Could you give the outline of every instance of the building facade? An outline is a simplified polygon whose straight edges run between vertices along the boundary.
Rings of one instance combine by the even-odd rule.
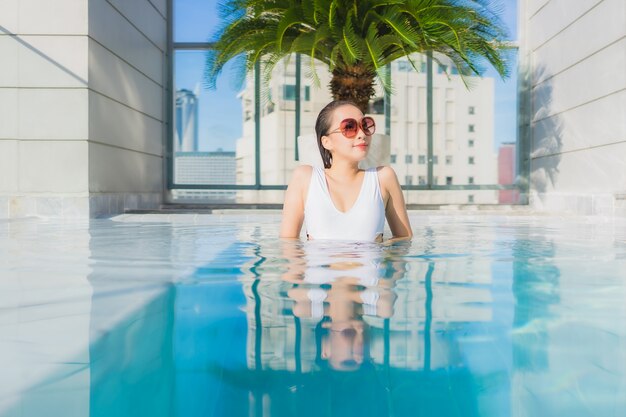
[[[199,150],[198,137],[198,96],[193,92],[186,89],[182,89],[176,91],[175,106],[175,112],[174,117],[175,121],[174,142],[174,152],[196,152]]]
[[[235,152],[214,151],[216,152],[179,152],[175,153],[174,164],[174,176],[175,182],[185,184],[234,184],[236,180],[236,169]],[[208,200],[218,203],[234,203],[236,195],[235,190],[205,190],[183,189],[176,189],[172,191],[179,202],[193,202],[199,200],[205,201]]]
[[[469,77],[472,88],[468,89],[454,67],[434,63],[433,90],[433,185],[497,184],[496,156],[494,150],[494,92],[493,79]],[[416,69],[407,59],[395,61],[390,67],[394,93],[391,97],[390,129],[391,158],[387,163],[394,168],[402,185],[427,185],[427,157],[428,153],[426,107],[426,59],[420,55],[413,58]],[[295,98],[296,71],[294,58],[276,66],[271,80],[262,95],[266,99],[261,104],[261,182],[266,185],[283,185],[288,183],[292,171],[301,162],[297,161]],[[250,79],[241,95],[243,111],[243,136],[237,142],[237,185],[254,183],[255,168],[254,111],[254,84]],[[301,93],[300,135],[313,134],[316,115],[332,98],[326,86],[330,83],[330,74],[324,65],[316,65],[316,72],[319,79],[319,86],[309,77],[303,77]],[[455,204],[474,203],[491,204],[497,202],[497,191],[480,191],[428,192],[413,190],[406,193],[407,202],[419,204]],[[369,112],[377,121],[377,133],[385,133],[384,96],[379,87],[377,96],[372,99]],[[281,202],[282,192],[257,192],[248,191],[239,193],[241,201]],[[302,67],[309,67],[305,57]]]

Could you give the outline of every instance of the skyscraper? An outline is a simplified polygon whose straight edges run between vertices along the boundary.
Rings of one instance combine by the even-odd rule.
[[[195,93],[186,89],[181,89],[176,91],[175,111],[175,152],[194,152],[198,151],[198,99]]]

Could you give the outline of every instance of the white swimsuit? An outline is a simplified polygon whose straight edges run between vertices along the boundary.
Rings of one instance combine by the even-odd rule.
[[[332,201],[326,179],[324,169],[319,167],[313,167],[312,174],[304,210],[307,235],[312,239],[348,240],[353,241],[376,241],[383,232],[385,219],[385,212],[376,167],[366,170],[361,190],[353,206],[347,212],[342,212],[337,209]]]

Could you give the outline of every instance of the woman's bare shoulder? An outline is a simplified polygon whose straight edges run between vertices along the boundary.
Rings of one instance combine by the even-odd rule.
[[[381,166],[377,167],[377,172],[379,180],[381,184],[387,184],[397,182],[397,176],[393,168],[389,166]]]
[[[310,180],[313,171],[313,167],[309,165],[301,165],[294,168],[290,185],[303,186],[307,185]]]

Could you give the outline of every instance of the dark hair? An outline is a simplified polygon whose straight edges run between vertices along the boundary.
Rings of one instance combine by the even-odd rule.
[[[315,125],[315,129],[317,138],[317,142],[324,166],[324,168],[330,168],[332,164],[332,155],[322,144],[321,138],[328,134],[328,129],[329,131],[333,111],[337,108],[346,105],[351,105],[357,108],[359,107],[354,102],[347,100],[336,100],[327,104],[319,113]]]

